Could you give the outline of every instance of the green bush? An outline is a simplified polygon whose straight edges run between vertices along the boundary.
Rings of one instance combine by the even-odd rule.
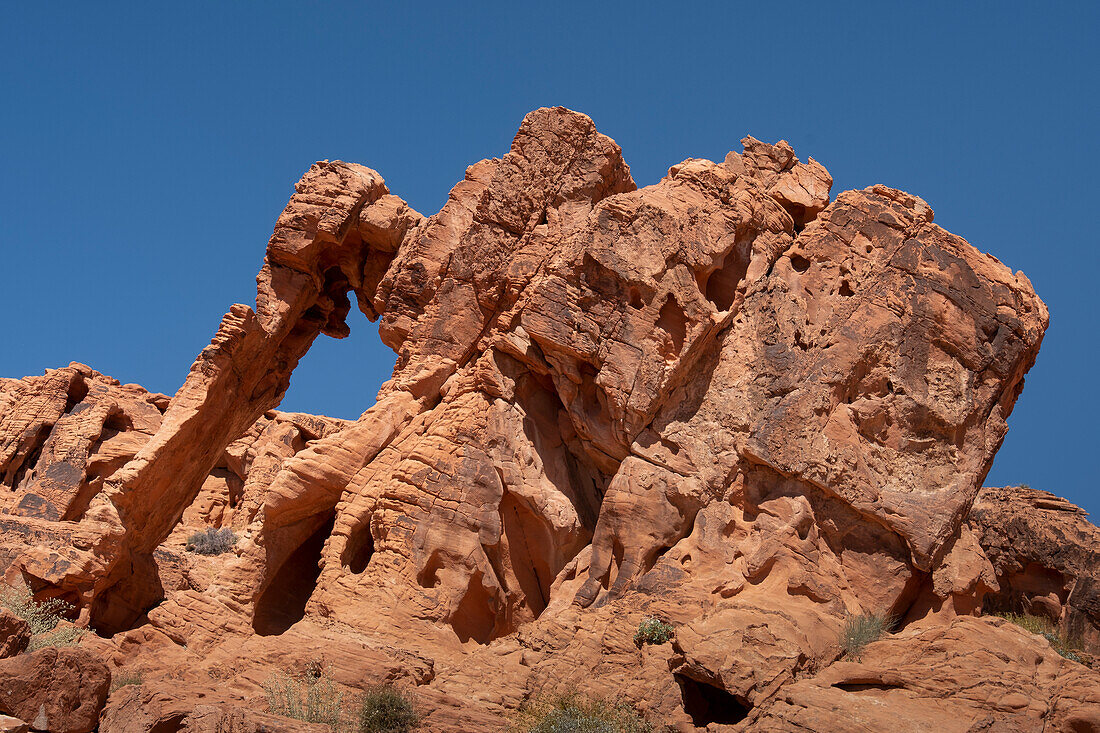
[[[841,633],[840,644],[843,653],[846,658],[858,661],[864,648],[869,644],[883,637],[894,626],[894,619],[888,615],[882,614],[865,614],[848,616]]]
[[[229,528],[216,529],[211,527],[205,530],[194,533],[187,539],[186,549],[191,552],[204,555],[219,555],[231,551],[238,539],[235,533]]]
[[[613,704],[601,699],[589,699],[576,695],[566,695],[554,698],[529,701],[519,709],[513,730],[519,733],[652,733],[653,727],[628,706],[621,704]]]
[[[85,630],[66,624],[60,625],[64,617],[72,613],[73,609],[72,605],[60,599],[54,598],[38,601],[34,599],[29,589],[24,586],[17,587],[5,586],[0,589],[0,605],[6,607],[15,615],[27,622],[32,636],[27,650],[32,651],[46,647],[70,646],[76,644]]]
[[[363,695],[359,704],[358,727],[359,733],[406,733],[414,729],[420,720],[412,704],[399,689],[388,685],[370,687]]]
[[[122,670],[117,670],[113,673],[110,687],[110,691],[113,692],[123,687],[134,685],[140,686],[143,682],[143,673],[139,670],[124,671]]]
[[[311,674],[291,674],[275,670],[263,685],[270,713],[308,722],[329,724],[334,730],[340,729],[342,695],[331,678],[323,671],[318,677]]]
[[[1021,627],[1030,632],[1045,637],[1055,651],[1063,657],[1079,663],[1084,663],[1083,658],[1078,653],[1081,649],[1080,641],[1061,632],[1047,619],[1027,614],[1003,613],[997,615]]]
[[[646,644],[654,645],[666,643],[672,638],[674,631],[674,627],[660,619],[655,617],[648,617],[641,622],[634,636],[634,642],[636,646],[640,647]]]

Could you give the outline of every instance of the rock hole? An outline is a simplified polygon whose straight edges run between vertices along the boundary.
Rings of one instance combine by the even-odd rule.
[[[640,293],[637,288],[632,286],[629,291],[629,302],[631,307],[637,310],[643,309],[644,305]]]
[[[725,257],[717,269],[708,275],[702,288],[706,297],[715,307],[720,312],[728,311],[736,298],[737,291],[746,276],[750,261],[752,240],[746,240],[737,244]]]
[[[670,295],[660,310],[657,326],[668,334],[670,343],[666,342],[661,350],[667,358],[674,358],[679,355],[683,347],[686,337],[687,318],[682,309],[674,297]]]
[[[350,535],[342,556],[342,565],[354,574],[360,574],[365,571],[374,552],[374,543],[368,519]]]
[[[253,624],[256,633],[264,636],[281,634],[304,617],[306,605],[315,588],[320,571],[319,562],[324,544],[331,532],[335,519],[335,510],[324,513],[319,527],[302,542],[286,559],[279,568],[256,603]]]
[[[77,405],[82,402],[87,396],[89,389],[83,375],[76,374],[70,383],[67,393],[67,398],[64,410],[64,414],[70,414]]]
[[[751,709],[747,702],[718,687],[692,679],[676,673],[675,678],[680,688],[685,712],[690,716],[694,725],[698,728],[703,728],[711,724],[728,725],[736,724],[747,717]]]
[[[801,255],[796,253],[789,256],[793,269],[799,273],[803,273],[807,271],[810,265],[810,261]]]
[[[54,427],[51,423],[40,427],[31,443],[31,448],[22,461],[15,461],[14,471],[10,472],[5,483],[9,483],[10,489],[15,491],[25,486],[29,486],[35,475],[34,469],[39,460],[45,443]]]
[[[299,362],[290,379],[290,385],[279,406],[283,412],[302,412],[353,420],[357,419],[373,400],[369,399],[392,374],[394,359],[393,352],[378,336],[378,324],[364,319],[355,319],[355,334],[346,339],[318,338]]]
[[[466,593],[451,618],[451,624],[453,629],[463,643],[473,640],[480,644],[486,644],[491,639],[496,620],[496,601],[484,585],[481,573],[475,573],[470,579],[470,584]]]
[[[422,587],[427,588],[433,588],[439,585],[440,581],[438,574],[443,565],[441,553],[434,551],[427,562],[417,575],[418,584]]]
[[[877,691],[885,691],[902,688],[904,686],[884,683],[835,683],[832,687],[848,692],[857,692],[874,690]]]
[[[847,280],[843,280],[840,285],[839,294],[844,297],[850,297],[854,295],[854,292]]]
[[[113,411],[107,418],[104,424],[100,439],[100,443],[120,433],[133,430],[133,423],[131,418],[121,411]]]
[[[793,229],[796,234],[801,232],[809,222],[816,218],[816,214],[811,214],[804,205],[792,203],[788,203],[784,206],[792,219],[793,223]]]
[[[602,579],[602,584],[605,589],[610,589],[617,577],[625,557],[625,547],[619,537],[612,537],[612,561],[605,576]]]
[[[187,713],[176,713],[167,718],[161,720],[157,722],[149,729],[149,733],[177,733],[183,730],[186,722]]]

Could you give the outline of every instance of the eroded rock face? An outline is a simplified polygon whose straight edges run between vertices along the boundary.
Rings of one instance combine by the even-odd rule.
[[[61,733],[89,733],[97,728],[100,713],[107,699],[111,676],[105,664],[89,652],[78,649],[52,647],[0,661],[0,709],[29,724],[33,730]]]
[[[784,687],[767,711],[750,721],[750,726],[769,731],[832,731],[841,730],[956,731],[990,730],[1022,732],[1039,730],[1076,731],[1100,729],[1100,688],[1096,684],[1097,674],[1064,659],[1050,649],[1036,650],[1033,636],[1003,620],[960,617],[946,626],[917,627],[868,646],[859,662],[838,662],[819,674]]]
[[[1044,616],[1061,626],[1067,634],[1082,641],[1087,651],[1095,655],[1100,654],[1100,530],[1088,520],[1084,510],[1051,493],[1022,486],[982,489],[968,518],[968,524],[978,535],[996,571],[999,591],[988,599],[993,610]]]
[[[319,162],[303,177],[277,224],[258,281],[256,308],[235,304],[172,400],[118,385],[80,365],[0,386],[0,465],[12,507],[0,523],[8,580],[75,603],[81,620],[112,640],[87,639],[115,665],[145,669],[143,690],[124,693],[154,721],[167,720],[201,696],[213,721],[233,720],[233,707],[263,709],[260,686],[271,669],[321,663],[348,689],[384,680],[415,690],[431,730],[500,730],[515,707],[531,695],[578,691],[620,699],[679,729],[802,724],[803,710],[846,700],[830,682],[839,631],[851,613],[892,613],[905,628],[900,655],[974,643],[987,629],[963,618],[1014,588],[1022,555],[1007,557],[981,517],[992,499],[977,496],[1047,326],[1047,312],[1026,278],[938,227],[925,201],[884,186],[842,193],[830,204],[831,177],[821,165],[749,137],[723,161],[684,160],[656,184],[638,190],[617,145],[582,115],[558,107],[529,113],[505,156],[471,165],[441,211],[426,219],[389,192],[377,172],[342,162]],[[397,355],[393,377],[357,422],[274,412],[296,363],[319,334],[346,337],[352,296]],[[231,553],[206,559],[182,551],[188,533],[205,526],[232,527],[240,537]],[[1032,710],[1052,703],[1057,672],[1021,694],[1036,702],[997,711],[991,719],[1030,724]],[[648,614],[677,627],[671,643],[638,649],[632,634]],[[936,716],[987,715],[990,704],[943,688]],[[1046,645],[1042,638],[1016,637],[1018,662]],[[1087,720],[1096,701],[1082,693],[1067,720]],[[1097,677],[1079,665],[1065,668],[1078,690]],[[814,726],[836,722],[817,710]]]
[[[26,621],[20,618],[6,608],[0,610],[0,659],[17,655],[25,651],[30,641],[31,633],[29,626]]]

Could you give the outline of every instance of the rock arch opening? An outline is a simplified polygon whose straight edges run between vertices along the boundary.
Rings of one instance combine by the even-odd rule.
[[[280,410],[287,412],[302,412],[354,421],[375,402],[375,397],[383,383],[392,377],[395,358],[393,351],[383,343],[378,334],[378,323],[352,316],[351,333],[347,338],[318,338],[301,359],[290,378],[289,386],[279,406]]]

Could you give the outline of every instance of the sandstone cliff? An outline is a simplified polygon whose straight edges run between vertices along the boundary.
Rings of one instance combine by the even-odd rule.
[[[1086,665],[1100,638],[1096,529],[1071,504],[1024,489],[981,489],[1049,320],[1027,278],[935,225],[929,205],[884,185],[829,197],[832,178],[819,163],[749,137],[721,163],[687,159],[656,184],[638,190],[618,146],[584,116],[558,107],[528,114],[507,155],[471,166],[440,212],[426,219],[389,191],[378,173],[358,165],[321,161],[301,178],[269,241],[254,308],[235,304],[173,398],[114,381],[80,364],[0,384],[0,559],[8,583],[72,603],[84,646],[118,668],[143,670],[143,682],[111,693],[99,730],[272,730],[260,687],[272,671],[317,664],[348,690],[390,681],[413,690],[428,730],[503,730],[526,699],[568,691],[625,700],[656,723],[678,730],[1100,730],[1100,677]],[[296,364],[318,335],[347,336],[351,296],[398,356],[392,378],[356,422],[276,411]],[[1044,640],[982,610],[1035,612],[1084,641],[1079,661],[1063,658]],[[890,614],[898,626],[859,658],[842,659],[836,642],[848,617]],[[187,535],[206,526],[232,528],[240,538],[230,554],[206,558],[184,551]],[[673,624],[672,641],[637,647],[632,635],[650,615]]]

